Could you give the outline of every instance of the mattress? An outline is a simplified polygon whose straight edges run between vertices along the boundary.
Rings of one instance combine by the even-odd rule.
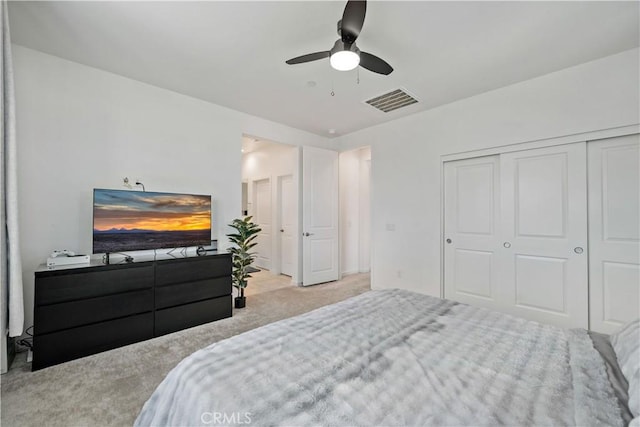
[[[134,425],[218,425],[222,424],[362,426],[381,425],[595,425],[622,426],[624,421],[603,360],[585,330],[567,330],[522,319],[493,311],[396,289],[370,292],[293,318],[282,320],[213,344],[187,357],[170,372],[142,408]]]

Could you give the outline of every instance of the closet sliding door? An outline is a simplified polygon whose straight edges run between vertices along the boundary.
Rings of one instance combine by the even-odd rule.
[[[483,307],[498,309],[503,305],[502,299],[498,294],[498,274],[501,262],[497,259],[503,255],[501,251],[500,224],[500,168],[498,156],[489,156],[444,163],[446,189],[445,194],[445,265],[444,269],[445,283],[445,298]]]
[[[527,318],[566,327],[587,327],[588,322],[586,186],[586,143],[576,143],[445,163],[445,242],[444,247],[445,267],[445,297],[467,303],[495,309]]]
[[[566,327],[588,327],[588,280],[586,166],[586,151],[585,142],[501,154],[501,195],[502,205],[501,234],[504,240],[503,247],[507,261],[501,267],[502,287],[506,296],[505,303],[513,314],[534,320]]]
[[[640,317],[640,171],[640,135],[627,136],[596,141],[588,142],[589,196],[590,298],[590,329],[600,332],[610,334],[627,322]]]

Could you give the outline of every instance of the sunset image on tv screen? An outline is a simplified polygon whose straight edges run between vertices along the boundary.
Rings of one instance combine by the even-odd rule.
[[[93,227],[93,253],[106,253],[150,249],[171,248],[208,245],[211,243],[211,196],[167,193],[118,190],[94,189]]]

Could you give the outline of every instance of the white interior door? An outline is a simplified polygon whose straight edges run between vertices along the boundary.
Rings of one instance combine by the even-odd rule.
[[[566,327],[577,327],[588,328],[588,281],[586,174],[586,151],[585,142],[509,153],[500,155],[502,204],[501,233],[504,240],[502,250],[512,260],[503,264],[500,288],[505,292],[505,306],[510,308],[513,313],[530,319]]]
[[[303,270],[302,284],[306,286],[335,280],[339,279],[339,185],[338,152],[306,146],[302,148],[302,210]]]
[[[292,175],[279,177],[280,193],[280,206],[279,210],[280,216],[280,228],[279,233],[281,258],[281,273],[289,276],[293,276],[294,268],[294,250],[295,246],[294,237],[294,233],[296,229],[296,201]]]
[[[589,240],[590,326],[592,330],[609,334],[627,322],[640,317],[640,232],[639,228],[640,216],[640,135],[631,135],[588,143],[589,231]]]
[[[498,294],[498,278],[501,241],[499,234],[500,228],[500,177],[498,156],[488,156],[445,163],[445,241],[444,245],[445,259],[445,298],[489,308],[499,308],[502,304]]]
[[[255,248],[256,256],[255,264],[257,267],[270,270],[272,257],[272,244],[271,183],[269,178],[254,181],[253,186],[253,221],[262,229],[256,239],[257,244]]]

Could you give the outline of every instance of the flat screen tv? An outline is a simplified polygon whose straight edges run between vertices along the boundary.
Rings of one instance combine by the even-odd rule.
[[[111,253],[142,250],[176,248],[211,245],[211,196],[154,192],[104,189],[94,189],[93,206],[93,253]]]

